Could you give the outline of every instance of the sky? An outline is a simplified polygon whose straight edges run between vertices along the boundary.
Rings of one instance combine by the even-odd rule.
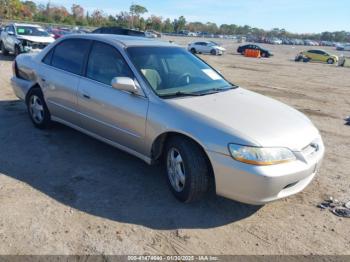
[[[145,17],[153,14],[167,18],[173,19],[183,15],[190,22],[198,21],[203,22],[214,22],[218,24],[228,24],[247,25],[264,29],[269,30],[273,28],[284,28],[288,31],[298,33],[317,33],[325,31],[350,31],[350,0],[132,0],[51,0],[51,4],[62,5],[69,10],[73,3],[82,5],[86,11],[92,11],[95,9],[102,9],[105,13],[113,15],[122,11],[126,11],[132,3],[144,6],[149,10]],[[41,0],[36,3],[46,3],[46,0]]]

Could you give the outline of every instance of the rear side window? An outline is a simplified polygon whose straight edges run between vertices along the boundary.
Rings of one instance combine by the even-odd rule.
[[[78,39],[69,39],[71,40],[66,40],[57,45],[54,52],[52,59],[51,65],[57,68],[76,74],[80,74],[82,71],[84,60],[87,54],[90,44],[90,40]]]
[[[113,47],[107,44],[99,42],[95,42],[91,50],[87,67],[86,77],[111,86],[111,80],[115,77],[133,77],[132,73],[126,62],[118,51]]]

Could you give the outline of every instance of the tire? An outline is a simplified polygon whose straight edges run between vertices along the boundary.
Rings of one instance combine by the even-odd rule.
[[[195,48],[191,48],[190,51],[192,54],[196,54],[197,53]]]
[[[3,43],[4,42],[0,42],[1,46],[1,50],[3,55],[5,56],[9,54],[9,51],[7,50],[6,49]]]
[[[304,63],[310,62],[312,60],[308,57],[303,57],[302,60]]]
[[[217,53],[218,52],[214,49],[213,48],[210,52],[211,55],[216,55]]]
[[[168,184],[173,194],[179,201],[187,203],[199,200],[204,197],[207,192],[209,191],[211,170],[206,156],[202,149],[198,144],[189,139],[181,137],[172,137],[166,144],[165,148],[164,161],[165,170],[168,180]],[[181,176],[178,175],[180,171]]]
[[[262,52],[261,55],[261,57],[266,58],[267,57],[266,53]]]
[[[14,54],[16,58],[19,54],[21,54],[20,47],[17,45],[15,45]]]
[[[44,97],[40,88],[38,87],[34,87],[36,88],[31,89],[27,96],[26,102],[27,108],[30,118],[33,122],[34,126],[40,129],[44,129],[50,126],[51,122],[51,116],[44,99]]]
[[[335,60],[334,62],[334,59],[330,58],[327,60],[327,64],[334,64]]]

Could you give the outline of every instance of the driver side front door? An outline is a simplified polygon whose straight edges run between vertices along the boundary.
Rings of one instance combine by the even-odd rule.
[[[144,154],[143,150],[148,104],[148,98],[141,95],[137,95],[116,89],[111,86],[111,80],[115,77],[128,77],[135,79],[133,74],[127,63],[116,48],[106,43],[94,41],[87,63],[85,75],[80,80],[77,93],[78,109],[80,116],[80,124],[84,129],[97,136],[113,143],[125,150],[130,149],[139,153]]]

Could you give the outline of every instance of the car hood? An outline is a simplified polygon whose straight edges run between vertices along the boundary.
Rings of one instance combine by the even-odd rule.
[[[48,44],[51,43],[55,41],[55,39],[49,36],[45,37],[46,36],[18,36],[18,39],[31,41],[32,42]]]
[[[233,136],[240,136],[258,146],[269,147],[286,147],[294,151],[299,151],[319,137],[319,132],[305,115],[294,109],[280,102],[262,95],[240,88],[209,95],[194,97],[185,97],[171,100],[171,102],[184,109],[200,115],[210,122],[228,129],[232,131]],[[236,141],[227,141],[231,143]]]

